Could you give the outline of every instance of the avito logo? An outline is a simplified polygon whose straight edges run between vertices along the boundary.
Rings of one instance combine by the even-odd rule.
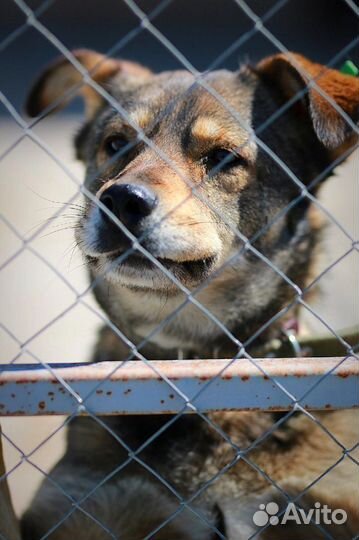
[[[306,511],[305,509],[299,508],[293,503],[289,503],[284,512],[280,517],[278,517],[279,507],[277,503],[273,502],[259,505],[259,510],[254,513],[253,518],[254,524],[260,527],[270,524],[274,526],[280,524],[285,525],[286,523],[293,522],[299,525],[308,525],[312,523],[319,525],[321,524],[326,525],[343,525],[347,520],[347,513],[342,509],[332,509],[326,505],[321,506],[319,502],[314,503],[314,507]]]

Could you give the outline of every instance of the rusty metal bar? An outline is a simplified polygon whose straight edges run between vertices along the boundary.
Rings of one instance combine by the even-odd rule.
[[[207,360],[155,361],[149,363],[168,379],[191,400],[211,379],[216,378],[192,402],[199,411],[228,410],[287,410],[293,407],[293,401],[273,383],[272,378],[280,383],[298,400],[304,396],[300,406],[314,410],[359,407],[359,361],[354,358],[329,358],[255,359],[266,375],[247,359],[238,359],[222,372],[229,360]],[[77,411],[85,415],[87,406],[94,414],[143,414],[178,413],[186,402],[158,375],[148,366],[141,362],[134,361],[123,364],[113,373],[116,363],[110,362],[80,365],[52,364],[52,372],[38,365],[0,365],[0,415],[67,415]],[[85,406],[58,381],[63,379],[84,402]]]

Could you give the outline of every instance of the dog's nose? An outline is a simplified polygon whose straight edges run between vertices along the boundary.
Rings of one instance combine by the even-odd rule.
[[[158,202],[156,195],[148,188],[142,185],[128,184],[124,184],[120,185],[114,184],[102,193],[100,200],[128,229],[135,233],[138,226],[143,219],[152,213]],[[106,222],[116,226],[107,214],[101,210],[102,217]]]

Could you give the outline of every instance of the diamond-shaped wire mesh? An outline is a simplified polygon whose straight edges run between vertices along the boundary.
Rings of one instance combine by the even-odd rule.
[[[358,54],[358,6],[351,0],[328,1],[325,14],[305,0],[252,1],[234,0],[198,6],[179,1],[89,3],[88,11],[73,7],[91,27],[87,44],[107,50],[103,55],[69,47],[66,30],[68,5],[62,14],[59,1],[8,0],[0,43],[7,79],[0,91],[3,117],[1,152],[2,175],[0,283],[3,299],[0,328],[4,352],[0,375],[0,415],[29,417],[1,419],[6,470],[0,458],[0,538],[7,540],[80,539],[158,540],[359,538],[359,517],[354,504],[358,489],[358,363],[357,303],[354,280],[338,284],[335,272],[345,264],[350,271],[358,270],[358,233],[348,220],[348,197],[341,212],[339,195],[318,197],[318,189],[339,165],[353,171],[358,132],[359,88],[355,64]],[[63,55],[38,82],[26,116],[17,105],[19,77],[13,62],[19,48],[25,72],[36,74],[41,67],[36,51],[50,46],[49,57]],[[290,51],[293,42],[304,46],[314,19],[327,67],[337,69],[350,58],[349,75],[331,71]],[[160,72],[168,66],[186,73],[155,77],[140,65],[115,61],[135,51],[140,62],[154,51]],[[47,118],[80,94],[86,99],[86,126],[77,114]],[[340,307],[336,317],[312,295],[321,284]],[[328,229],[325,262],[311,264],[323,223]],[[238,67],[227,63],[248,51],[267,60]],[[88,165],[84,184],[82,167],[68,158],[75,130],[78,157]],[[211,58],[203,70],[195,67],[206,44]],[[305,521],[284,522],[289,508]],[[321,511],[329,506],[337,520],[327,521]],[[53,233],[65,234],[70,244],[62,246]],[[210,73],[229,65],[237,74]],[[341,23],[332,42],[324,34]],[[296,39],[291,40],[285,23],[290,20]],[[353,332],[340,332],[348,323],[357,325]],[[111,9],[122,19],[118,30]],[[311,328],[326,336],[312,339]]]

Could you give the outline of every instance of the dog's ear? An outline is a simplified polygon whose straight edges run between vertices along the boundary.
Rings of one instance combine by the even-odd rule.
[[[256,66],[255,71],[265,80],[279,89],[284,99],[288,100],[307,88],[306,94],[303,99],[299,101],[309,114],[317,137],[329,150],[344,151],[353,145],[359,136],[350,124],[333,105],[334,102],[354,124],[358,125],[359,117],[359,78],[352,76],[346,75],[336,70],[327,68],[320,64],[315,63],[296,53],[271,55]]]
[[[77,68],[65,57],[60,57],[47,67],[35,82],[28,96],[25,108],[28,115],[35,118],[48,107],[53,104],[55,110],[61,109],[72,99],[79,94],[83,96],[85,101],[86,115],[89,119],[103,102],[102,96],[84,80],[83,76]],[[148,69],[134,62],[114,59],[91,50],[79,49],[72,52],[73,57],[84,67],[93,81],[100,85],[104,85],[110,79],[120,72],[138,78],[146,78],[152,73]]]

